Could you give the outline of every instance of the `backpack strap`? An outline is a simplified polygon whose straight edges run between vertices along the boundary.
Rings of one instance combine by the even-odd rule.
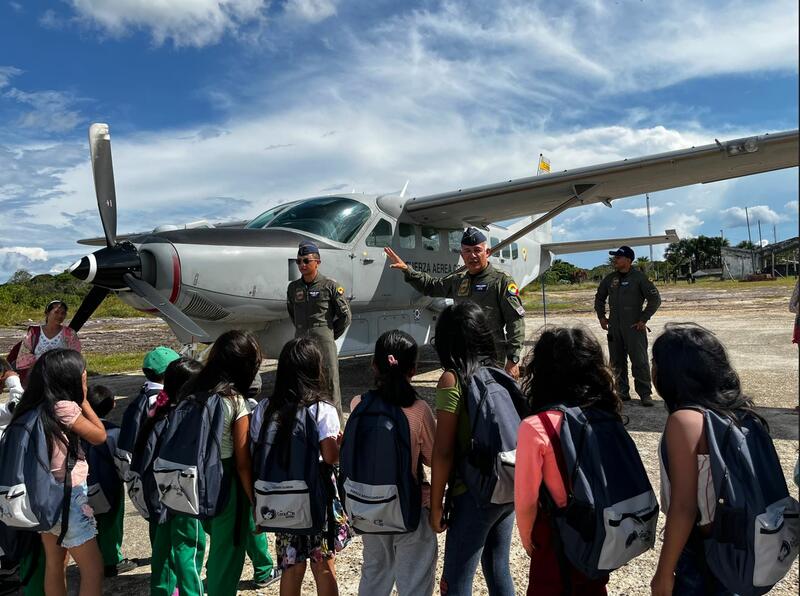
[[[69,448],[73,442],[70,438],[67,450],[66,472],[64,482],[64,497],[62,505],[61,528],[56,544],[61,545],[68,530],[69,524],[69,515],[71,503],[72,489],[72,482],[71,473],[76,463],[76,459]]]
[[[537,415],[544,428],[551,443],[559,471],[565,486],[565,490],[568,495],[571,491],[571,483],[569,480],[566,463],[564,459],[560,437],[545,411],[538,414]]]

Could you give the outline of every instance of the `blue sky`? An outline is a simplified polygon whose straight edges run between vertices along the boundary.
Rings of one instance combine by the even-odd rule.
[[[91,121],[109,122],[112,132],[120,231],[142,231],[160,224],[252,217],[277,202],[339,191],[390,192],[410,181],[409,192],[417,196],[533,174],[541,151],[561,170],[742,136],[798,128],[798,6],[796,0],[745,2],[583,0],[563,4],[516,0],[444,2],[411,2],[320,0],[118,0],[0,1],[0,281],[21,267],[35,272],[60,271],[86,251],[74,240],[101,234],[88,160],[87,129]],[[651,194],[654,232],[675,226],[681,235],[718,235],[720,228],[733,243],[748,238],[742,208],[749,207],[752,221],[761,220],[765,239],[793,237],[798,230],[798,171],[794,169],[736,180]],[[617,201],[612,210],[598,205],[569,211],[553,221],[554,241],[646,234],[643,196]],[[592,266],[605,260],[602,252],[570,257],[579,265]]]

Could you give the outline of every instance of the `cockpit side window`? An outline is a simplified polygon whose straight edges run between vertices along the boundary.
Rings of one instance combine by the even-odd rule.
[[[268,225],[275,217],[279,213],[295,203],[294,200],[293,202],[281,204],[266,211],[258,216],[248,223],[245,227],[252,229],[260,229],[268,226]]]
[[[438,251],[440,244],[439,231],[437,228],[422,226],[421,231],[422,245],[425,250],[432,251]]]
[[[509,245],[506,245],[502,250],[502,257],[505,259],[511,259],[511,249]]]
[[[402,223],[398,223],[399,248],[406,249],[414,249],[416,246],[416,233],[415,228],[412,224]]]
[[[448,232],[448,245],[451,252],[458,254],[460,254],[461,248],[461,239],[464,233],[460,230],[452,230]]]
[[[500,239],[496,237],[490,237],[490,246],[492,250],[491,257],[498,258],[500,257],[500,254],[494,252],[494,247],[498,245],[500,243]]]
[[[366,246],[375,247],[386,247],[391,245],[392,233],[392,228],[390,223],[384,219],[380,219],[367,237],[366,240]]]
[[[516,260],[519,256],[519,247],[517,243],[512,243],[511,245],[511,249],[512,259]]]
[[[265,227],[270,228],[286,228],[306,232],[344,244],[350,243],[372,214],[366,205],[355,200],[341,197],[323,197],[301,201],[276,214]]]

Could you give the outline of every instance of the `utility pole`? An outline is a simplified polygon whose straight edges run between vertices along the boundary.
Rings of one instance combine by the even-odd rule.
[[[751,254],[751,266],[753,270],[753,273],[755,273],[755,262],[752,239],[750,224],[749,217],[748,207],[745,207],[746,219],[747,226],[748,232],[748,239],[751,246],[750,250]]]
[[[773,224],[773,240],[774,244],[777,244],[777,237],[776,230],[776,226],[777,225]]]
[[[652,237],[651,222],[651,217],[650,204],[649,193],[646,193],[646,207],[647,215],[648,235]],[[652,265],[653,259],[653,247],[651,243],[649,246],[650,261]]]

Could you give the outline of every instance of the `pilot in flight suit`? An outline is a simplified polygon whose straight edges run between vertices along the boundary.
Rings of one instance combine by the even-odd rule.
[[[510,275],[493,267],[488,261],[485,236],[478,228],[470,227],[464,231],[461,241],[461,253],[467,266],[465,270],[438,278],[415,270],[406,264],[390,249],[385,250],[393,263],[392,267],[404,270],[405,281],[426,296],[452,298],[457,303],[470,300],[478,304],[486,315],[494,338],[497,362],[514,376],[518,376],[518,367],[525,335],[524,310],[519,297],[519,290]]]
[[[298,251],[297,264],[302,276],[288,285],[287,294],[287,310],[295,328],[295,338],[306,334],[315,338],[322,352],[323,362],[330,385],[331,397],[342,422],[341,394],[339,381],[338,356],[335,342],[345,331],[351,323],[351,313],[344,289],[335,280],[327,278],[317,271],[321,261],[318,247],[310,241],[301,241]]]
[[[629,246],[622,246],[618,250],[608,253],[614,257],[614,266],[616,271],[605,277],[601,282],[596,293],[594,307],[602,327],[608,331],[608,339],[610,363],[617,379],[621,398],[624,402],[630,400],[627,359],[630,357],[636,392],[640,396],[642,406],[652,406],[650,369],[649,369],[646,322],[654,315],[661,303],[660,295],[657,289],[645,274],[631,267],[635,254]],[[610,316],[606,319],[605,306],[608,298]],[[643,304],[646,300],[647,306],[643,310]]]

